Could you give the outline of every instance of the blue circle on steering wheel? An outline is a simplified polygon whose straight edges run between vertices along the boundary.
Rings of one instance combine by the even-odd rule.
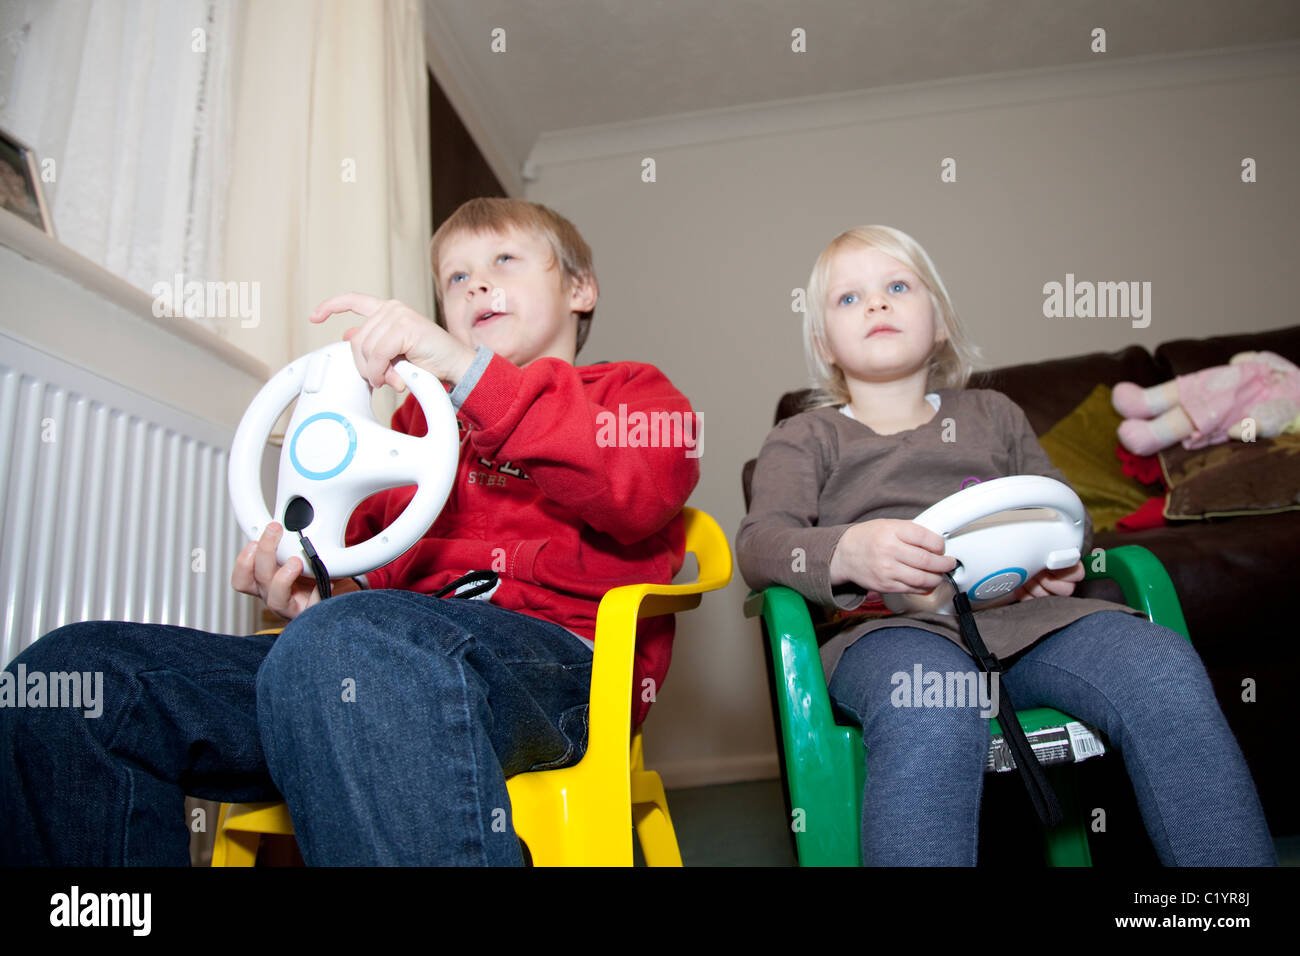
[[[356,431],[347,419],[335,412],[321,412],[311,416],[302,422],[295,432],[290,445],[290,456],[293,467],[306,478],[314,480],[325,480],[336,476],[346,469],[354,457],[357,444]],[[327,471],[312,471],[302,465],[297,455],[297,443],[304,430],[314,422],[322,419],[336,421],[342,425],[348,437],[348,448],[339,464]]]

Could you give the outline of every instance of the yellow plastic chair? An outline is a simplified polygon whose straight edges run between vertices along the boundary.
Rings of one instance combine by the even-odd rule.
[[[636,620],[697,608],[702,593],[725,588],[732,576],[732,556],[726,537],[712,516],[692,508],[683,508],[687,552],[695,554],[699,568],[696,581],[685,584],[634,584],[608,590],[598,607],[589,714],[588,746],[583,758],[571,767],[519,774],[507,780],[515,828],[537,866],[629,866],[633,864],[632,830],[638,836],[646,863],[651,866],[682,866],[660,775],[644,768],[641,730],[629,740]],[[222,804],[211,866],[252,866],[263,834],[293,835],[293,829],[286,803]],[[279,633],[278,628],[257,633]]]

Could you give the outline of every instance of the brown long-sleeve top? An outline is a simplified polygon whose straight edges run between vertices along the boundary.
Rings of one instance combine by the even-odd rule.
[[[960,490],[965,480],[1037,474],[1065,482],[1040,445],[1023,411],[1001,392],[979,389],[942,389],[927,398],[939,407],[930,421],[914,429],[882,436],[833,406],[800,413],[776,425],[766,438],[753,475],[751,507],[739,530],[736,543],[741,574],[752,589],[784,584],[830,610],[851,611],[866,602],[869,592],[855,583],[830,586],[829,562],[840,537],[852,524],[883,518],[911,520],[928,507]],[[1109,601],[1071,596],[1049,596],[976,611],[975,619],[987,647],[1001,660],[1084,616],[1102,610],[1138,611]],[[820,649],[827,681],[846,648],[879,627],[912,626],[938,633],[965,648],[954,616],[927,611],[852,621]],[[1092,541],[1092,522],[1088,518],[1081,551],[1086,561]]]

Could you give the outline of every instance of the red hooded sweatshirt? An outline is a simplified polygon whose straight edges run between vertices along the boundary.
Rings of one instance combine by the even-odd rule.
[[[594,641],[598,602],[609,588],[642,582],[669,583],[684,563],[684,530],[680,512],[698,480],[699,429],[688,401],[655,366],[632,361],[576,367],[558,359],[541,358],[522,369],[497,354],[492,356],[457,411],[461,442],[458,472],[445,508],[428,532],[404,555],[365,576],[369,586],[432,593],[471,570],[497,570],[501,584],[490,600],[498,606],[553,622]],[[633,727],[643,721],[669,667],[674,626],[672,615],[640,620],[634,664]],[[352,514],[344,540],[350,547],[392,524],[415,494],[412,485],[370,495]],[[393,414],[392,429],[418,437],[427,433],[425,417],[413,394]],[[653,429],[640,424],[648,419],[659,425]]]

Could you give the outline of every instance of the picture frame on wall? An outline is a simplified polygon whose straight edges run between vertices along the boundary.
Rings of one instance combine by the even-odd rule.
[[[35,151],[4,129],[0,127],[0,208],[20,217],[53,238],[55,234],[53,225],[41,186]]]

